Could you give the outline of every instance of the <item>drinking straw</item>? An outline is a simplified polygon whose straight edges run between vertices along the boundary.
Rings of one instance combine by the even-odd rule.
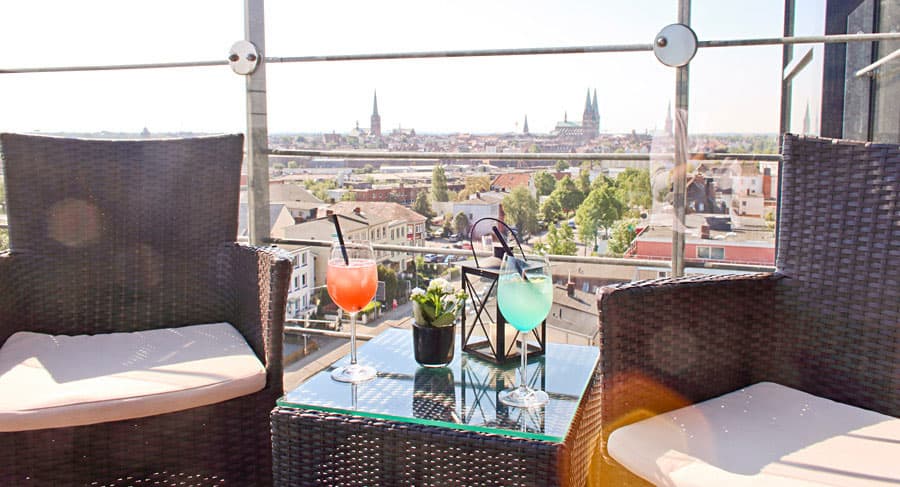
[[[513,252],[509,246],[496,225],[495,224],[492,228],[493,233],[497,236],[500,243],[503,248],[505,253],[509,255],[510,257],[514,257]]]
[[[345,265],[349,266],[349,259],[340,227],[337,214],[331,214],[330,217],[335,228],[344,261],[345,261]]]
[[[524,280],[528,282],[528,279],[525,270],[522,266],[520,260],[514,256],[514,254],[512,250],[509,246],[496,225],[495,224],[492,228],[493,233],[497,236],[504,251],[509,257],[513,262],[517,270]]]

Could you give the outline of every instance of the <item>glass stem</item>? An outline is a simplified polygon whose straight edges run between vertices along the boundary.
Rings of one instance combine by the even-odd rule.
[[[351,321],[351,336],[350,340],[351,348],[351,365],[357,365],[357,356],[356,333],[356,317],[357,313],[350,313]]]
[[[520,353],[521,357],[520,382],[520,389],[524,391],[527,387],[527,333],[523,332],[520,332],[521,338],[521,349]]]

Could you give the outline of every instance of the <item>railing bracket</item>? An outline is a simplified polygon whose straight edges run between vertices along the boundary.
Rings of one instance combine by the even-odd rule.
[[[230,67],[236,74],[243,75],[248,75],[253,73],[259,64],[260,58],[259,54],[254,44],[246,40],[242,40],[234,43],[231,47],[228,59]]]
[[[675,67],[681,67],[687,65],[697,52],[698,42],[695,32],[688,26],[684,24],[670,24],[662,29],[655,38],[653,44],[653,50],[658,60],[666,66]]]

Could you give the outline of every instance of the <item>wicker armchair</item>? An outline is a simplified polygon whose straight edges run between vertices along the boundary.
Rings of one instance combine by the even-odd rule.
[[[139,482],[190,485],[225,482],[235,485],[271,484],[271,453],[268,415],[282,391],[282,330],[290,267],[289,261],[268,250],[235,244],[243,135],[165,140],[105,141],[4,134],[0,138],[7,185],[10,251],[0,255],[0,344],[22,329],[62,336],[145,330],[201,323],[228,322],[238,329],[265,368],[266,386],[256,393],[202,407],[136,419],[43,430],[0,433],[0,485],[132,485]]]
[[[781,206],[778,224],[776,273],[744,276],[696,277],[637,282],[605,288],[600,296],[601,324],[602,420],[600,474],[608,485],[649,485],[606,455],[607,438],[616,428],[654,415],[718,396],[760,381],[772,381],[816,395],[893,416],[900,416],[900,196],[900,148],[896,145],[884,145],[785,135],[781,176]]]

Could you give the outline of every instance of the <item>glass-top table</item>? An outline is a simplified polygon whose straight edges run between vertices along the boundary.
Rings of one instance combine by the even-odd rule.
[[[595,369],[599,354],[597,347],[548,343],[545,355],[528,357],[528,377],[532,387],[538,387],[549,394],[550,400],[546,406],[533,409],[521,409],[505,406],[497,400],[499,392],[517,384],[517,360],[501,366],[461,352],[458,336],[453,362],[445,368],[427,368],[419,366],[414,359],[411,331],[390,328],[359,348],[359,362],[373,365],[379,371],[376,379],[358,385],[333,381],[330,375],[333,369],[349,363],[349,355],[313,376],[278,400],[278,406],[314,410],[410,423],[497,434],[554,442],[563,442]]]

